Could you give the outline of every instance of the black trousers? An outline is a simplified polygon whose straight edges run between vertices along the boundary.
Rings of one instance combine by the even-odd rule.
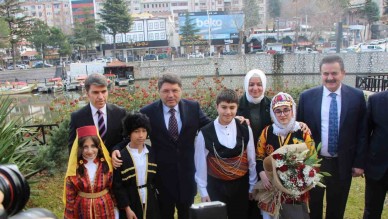
[[[246,175],[236,180],[226,181],[215,178],[208,175],[208,181],[207,190],[209,194],[211,201],[220,201],[226,204],[227,209],[228,219],[248,219],[249,199],[249,177],[247,173]]]
[[[332,175],[324,178],[324,184],[326,185],[326,189],[317,186],[310,191],[310,201],[309,205],[310,209],[310,219],[322,219],[323,215],[323,201],[325,191],[326,193],[326,219],[343,219],[349,192],[351,184],[351,178],[345,179],[346,180],[340,179],[338,172],[338,162],[337,158],[324,158],[321,162],[321,171],[330,173]]]
[[[177,211],[178,219],[189,219],[189,210],[191,206],[194,202],[194,198],[193,196],[192,200],[183,201],[177,200],[166,192],[162,191],[159,190],[160,193],[158,198],[161,216],[161,219],[174,219],[175,209],[177,209]]]
[[[387,169],[384,175],[381,179],[377,180],[367,177],[366,176],[365,198],[365,207],[364,212],[363,219],[381,219],[381,216],[383,208],[386,195],[388,191],[388,171]]]

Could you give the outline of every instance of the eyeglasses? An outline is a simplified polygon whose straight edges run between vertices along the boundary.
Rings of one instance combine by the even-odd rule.
[[[291,111],[292,110],[287,108],[282,111],[280,110],[275,110],[274,112],[276,116],[281,116],[282,114],[286,116],[289,115],[289,114]]]

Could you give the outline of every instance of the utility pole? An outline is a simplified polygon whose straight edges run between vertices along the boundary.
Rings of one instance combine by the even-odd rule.
[[[208,26],[208,36],[209,52],[209,56],[211,56],[211,25],[210,18],[210,14],[209,10],[207,10]]]

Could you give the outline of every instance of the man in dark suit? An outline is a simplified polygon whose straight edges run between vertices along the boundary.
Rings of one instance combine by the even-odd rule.
[[[104,134],[100,133],[101,137],[109,151],[117,144],[123,140],[122,131],[122,125],[121,121],[124,117],[126,112],[124,109],[112,104],[108,104],[107,101],[108,97],[107,80],[102,74],[90,74],[85,81],[85,90],[90,103],[78,110],[72,113],[70,121],[69,141],[68,146],[70,151],[76,136],[76,129],[83,126],[94,125],[99,128],[99,112],[102,119],[100,121],[101,125],[100,125]]]
[[[388,129],[388,117],[386,114],[388,111],[388,91],[384,91],[370,96],[368,100],[367,112],[368,116],[368,134],[370,134],[369,143],[367,151],[367,156],[365,172],[366,177],[365,202],[364,219],[380,219],[382,212],[386,195],[388,190],[388,147],[387,143]]]
[[[151,145],[155,149],[157,168],[156,186],[159,193],[159,203],[162,219],[174,219],[175,207],[178,211],[178,219],[189,219],[189,208],[194,201],[194,197],[197,192],[194,176],[195,172],[194,159],[194,140],[199,129],[211,121],[201,110],[198,102],[184,99],[181,99],[182,91],[182,81],[177,75],[167,74],[161,77],[158,81],[158,87],[160,100],[150,104],[141,109],[140,112],[145,114],[149,117],[151,125],[151,131],[150,135]],[[119,166],[121,162],[115,158],[120,156],[115,146],[115,150],[112,155],[114,166]]]
[[[367,138],[366,109],[366,105],[363,92],[342,83],[345,76],[344,64],[342,58],[336,55],[328,56],[323,58],[320,64],[321,77],[323,86],[316,87],[303,92],[300,96],[297,115],[297,120],[306,123],[311,130],[312,135],[316,142],[322,142],[322,149],[318,152],[320,158],[322,158],[320,170],[325,172],[329,172],[332,175],[323,179],[327,189],[317,188],[311,190],[310,194],[311,198],[310,203],[310,215],[311,219],[321,219],[323,214],[323,200],[325,189],[326,191],[326,219],[342,219],[344,214],[352,177],[362,176],[364,172]]]

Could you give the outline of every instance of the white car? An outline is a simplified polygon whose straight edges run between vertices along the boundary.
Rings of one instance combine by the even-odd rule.
[[[16,65],[16,68],[21,69],[28,69],[29,68],[28,65],[24,64],[20,64]]]
[[[202,53],[191,53],[193,54],[189,54],[189,58],[204,58],[204,54]]]

